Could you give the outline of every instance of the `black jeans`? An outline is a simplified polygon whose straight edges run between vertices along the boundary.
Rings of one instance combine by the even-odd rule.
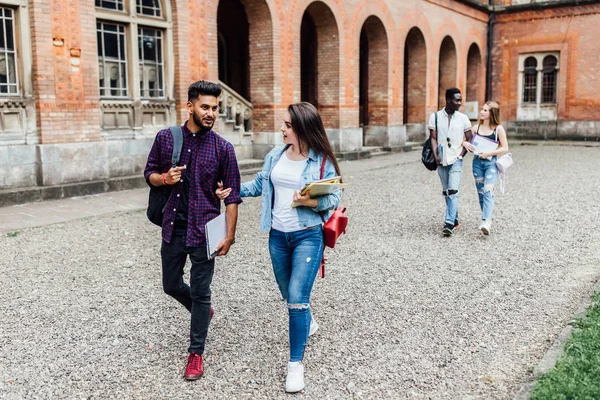
[[[178,301],[191,312],[190,345],[188,351],[198,354],[203,353],[210,320],[211,286],[214,270],[214,259],[208,260],[206,246],[196,247],[187,247],[185,243],[186,235],[174,234],[170,243],[162,242],[161,250],[163,285],[164,292]],[[192,265],[190,272],[190,285],[188,286],[183,280],[184,267],[188,254]]]

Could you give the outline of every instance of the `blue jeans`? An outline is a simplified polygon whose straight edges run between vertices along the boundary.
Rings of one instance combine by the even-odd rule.
[[[473,174],[479,199],[480,207],[482,211],[482,220],[491,220],[494,206],[495,186],[498,179],[498,171],[496,165],[497,156],[495,156],[488,159],[483,159],[475,155],[473,159]]]
[[[452,165],[446,166],[438,165],[437,171],[441,181],[443,189],[442,193],[445,198],[446,204],[446,211],[445,222],[454,225],[454,221],[458,218],[458,196],[462,172],[462,166],[463,160],[457,159]]]
[[[270,230],[269,241],[269,249],[275,277],[282,296],[287,303],[289,319],[290,362],[302,361],[305,347],[307,342],[311,319],[310,306],[310,297],[312,289],[322,258],[324,247],[324,242],[322,226],[318,225],[313,227],[298,231],[285,233],[274,229]]]

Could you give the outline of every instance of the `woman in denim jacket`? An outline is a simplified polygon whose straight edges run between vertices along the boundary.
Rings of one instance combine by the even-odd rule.
[[[286,381],[286,392],[298,392],[304,388],[304,367],[301,363],[308,338],[318,327],[310,310],[310,297],[314,281],[320,265],[324,248],[322,224],[328,217],[330,211],[338,207],[342,190],[316,198],[311,198],[309,193],[300,196],[300,191],[306,184],[321,179],[341,176],[339,167],[330,145],[320,116],[316,108],[308,102],[289,105],[281,127],[284,145],[275,148],[265,156],[263,167],[254,180],[242,184],[240,196],[262,196],[262,205],[260,229],[269,233],[269,249],[275,277],[281,294],[287,303],[289,319],[289,334],[290,356]],[[223,199],[229,194],[229,189],[218,188],[217,196]],[[325,162],[322,178],[320,172],[324,158]],[[291,208],[292,201],[301,205]]]
[[[506,133],[500,121],[500,112],[498,103],[491,101],[487,101],[481,109],[478,123],[473,129],[474,133],[498,142],[498,146],[496,150],[486,153],[474,154],[472,168],[479,200],[480,207],[482,211],[481,223],[479,228],[484,235],[489,235],[491,231],[492,216],[494,205],[495,187],[498,180],[498,170],[496,166],[497,156],[507,153],[509,149]],[[468,151],[473,152],[475,149],[473,145],[467,141],[462,144]]]

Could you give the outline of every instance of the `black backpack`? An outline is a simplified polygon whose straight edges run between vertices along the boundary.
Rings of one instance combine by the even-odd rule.
[[[431,134],[424,143],[422,153],[422,161],[426,168],[431,171],[435,171],[437,169],[437,165],[431,144]],[[435,122],[436,134],[437,132],[437,112],[435,112]]]
[[[149,200],[146,215],[151,222],[159,226],[162,226],[163,216],[164,210],[173,191],[173,186],[163,186],[155,187],[150,184]],[[171,164],[173,168],[177,166],[180,158],[182,148],[183,136],[181,128],[182,127],[176,126],[168,128],[173,138],[173,151],[171,160]]]

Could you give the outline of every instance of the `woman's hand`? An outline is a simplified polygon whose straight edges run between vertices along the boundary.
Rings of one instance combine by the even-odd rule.
[[[473,152],[475,150],[475,146],[469,142],[468,141],[464,141],[462,144],[464,148],[468,150],[469,152]]]
[[[492,154],[488,152],[485,152],[478,154],[479,158],[486,159],[490,158],[492,155]]]
[[[223,189],[223,184],[222,182],[218,182],[217,184],[218,188],[216,190],[216,196],[221,200],[223,200],[227,198],[231,192],[232,189],[231,188]]]
[[[311,199],[310,196],[310,191],[307,191],[304,196],[300,194],[300,191],[295,191],[294,194],[293,198],[293,202],[297,203],[303,206],[311,207],[315,207],[319,204],[317,199]]]

